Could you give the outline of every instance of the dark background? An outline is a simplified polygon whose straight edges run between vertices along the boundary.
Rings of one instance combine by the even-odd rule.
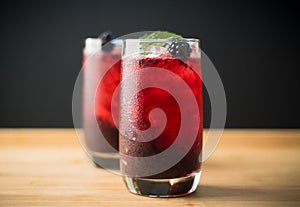
[[[214,63],[222,79],[226,91],[228,107],[227,127],[286,127],[291,128],[300,126],[299,75],[299,15],[300,7],[298,1],[263,2],[251,0],[243,1],[219,1],[157,1],[153,0],[141,1],[51,1],[12,1],[1,3],[1,34],[0,105],[0,127],[72,127],[71,101],[74,82],[81,66],[81,52],[83,45],[83,40],[88,36],[97,36],[101,31],[110,30],[118,36],[134,32],[148,30],[166,30],[179,33],[186,37],[199,37],[202,42],[202,48]],[[209,107],[206,107],[205,115],[209,114]],[[209,121],[206,117],[205,126],[207,127]],[[206,98],[205,105],[207,106],[209,102]]]

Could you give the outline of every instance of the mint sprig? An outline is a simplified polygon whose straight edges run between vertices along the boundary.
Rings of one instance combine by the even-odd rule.
[[[177,34],[165,31],[156,31],[154,32],[153,32],[149,34],[145,34],[142,36],[138,38],[141,39],[162,39],[177,38],[182,38],[182,36],[181,35],[177,35]]]
[[[173,39],[182,38],[182,36],[177,34],[165,31],[156,31],[149,34],[145,34],[138,38],[141,39]],[[150,53],[150,51],[149,51],[152,46],[158,46],[162,47],[166,46],[164,42],[141,42],[141,53],[145,55]]]

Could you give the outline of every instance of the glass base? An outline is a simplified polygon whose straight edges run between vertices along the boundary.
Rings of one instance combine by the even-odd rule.
[[[195,191],[198,185],[201,175],[201,171],[192,174],[186,177],[175,178],[169,179],[151,179],[139,178],[135,178],[124,176],[123,179],[129,191],[134,194],[151,197],[175,197],[190,194]]]

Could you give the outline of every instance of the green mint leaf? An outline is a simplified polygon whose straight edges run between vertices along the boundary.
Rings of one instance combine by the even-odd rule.
[[[149,34],[145,34],[142,36],[138,38],[141,39],[162,39],[177,38],[182,38],[182,36],[181,35],[177,35],[177,34],[165,31],[156,31],[154,32],[153,32]]]
[[[177,34],[165,31],[156,31],[149,34],[145,34],[142,36],[138,38],[141,39],[169,39],[178,38],[182,38],[182,36]],[[158,46],[162,47],[166,46],[165,43],[161,42],[142,42],[141,45],[141,50],[142,54],[148,54],[151,47],[152,46]]]

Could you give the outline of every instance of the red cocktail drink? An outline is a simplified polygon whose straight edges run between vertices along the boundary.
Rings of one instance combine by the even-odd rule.
[[[120,134],[121,172],[123,173],[125,182],[130,191],[137,194],[162,197],[168,197],[182,195],[190,193],[194,191],[199,180],[201,164],[199,158],[202,148],[203,119],[202,118],[202,81],[201,76],[200,53],[196,44],[186,42],[183,44],[191,44],[192,51],[190,57],[177,57],[163,50],[162,54],[149,54],[129,55],[123,57],[122,62],[122,70],[120,123]],[[172,147],[174,153],[166,154],[161,158],[161,154]],[[166,115],[150,114],[158,108]],[[174,155],[177,161],[169,167],[165,169],[163,168],[169,164],[167,160],[174,161]],[[151,87],[143,87],[144,81]],[[195,99],[188,99],[191,93]],[[123,102],[130,95],[130,101]],[[148,134],[143,132],[151,129]],[[177,141],[179,134],[181,140]],[[176,153],[181,156],[176,158]],[[183,115],[189,119],[183,119]],[[187,87],[181,87],[182,84]],[[135,45],[130,41],[131,45]]]
[[[99,165],[102,165],[96,161],[101,160],[102,153],[115,153],[118,149],[118,129],[112,117],[112,107],[118,114],[119,108],[119,100],[117,99],[113,101],[112,98],[114,92],[120,81],[121,55],[121,45],[114,45],[110,51],[104,51],[101,47],[101,39],[92,39],[90,38],[86,40],[86,46],[83,55],[83,119],[84,139],[84,143],[89,154],[93,157],[95,162]]]

